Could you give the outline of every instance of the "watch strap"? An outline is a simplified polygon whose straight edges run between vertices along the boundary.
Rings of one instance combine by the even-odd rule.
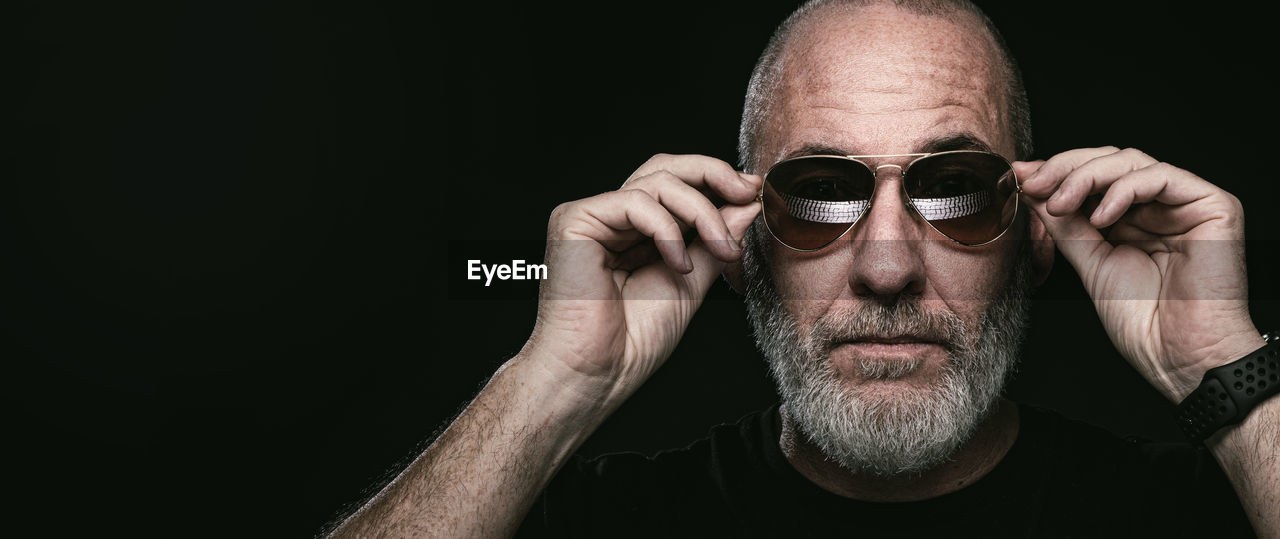
[[[1280,391],[1280,340],[1269,335],[1263,335],[1268,341],[1266,345],[1238,360],[1206,371],[1200,385],[1178,405],[1178,422],[1184,433],[1192,442],[1200,443],[1223,427],[1242,421],[1255,406]]]

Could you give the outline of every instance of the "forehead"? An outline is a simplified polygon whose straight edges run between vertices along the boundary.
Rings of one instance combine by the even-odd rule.
[[[963,14],[952,17],[920,16],[889,7],[870,7],[853,12],[829,10],[804,22],[784,51],[778,99],[773,110],[763,156],[775,161],[800,147],[820,145],[843,149],[851,154],[882,154],[918,152],[926,142],[959,134],[971,136],[1011,158],[1014,144],[1006,131],[1006,111],[994,42],[975,19]]]

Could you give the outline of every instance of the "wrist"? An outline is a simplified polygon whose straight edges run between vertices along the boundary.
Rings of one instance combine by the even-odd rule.
[[[1264,344],[1239,358],[1208,370],[1203,376],[1201,383],[1178,404],[1178,422],[1190,441],[1200,443],[1220,432],[1228,430],[1254,416],[1253,412],[1271,406],[1270,411],[1262,415],[1274,414],[1273,398],[1280,389],[1280,381],[1277,377],[1280,370],[1280,342],[1269,336],[1259,338]]]
[[[527,347],[503,365],[499,371],[518,380],[521,386],[536,396],[534,402],[556,411],[561,420],[569,419],[595,425],[603,421],[630,393],[624,389],[617,376],[606,374],[589,374],[572,368],[551,353]]]
[[[1170,385],[1168,392],[1175,404],[1181,402],[1202,383],[1205,373],[1209,370],[1235,361],[1251,353],[1267,343],[1254,325],[1250,324],[1245,328],[1231,332],[1212,345],[1196,351],[1194,358],[1187,358],[1187,366],[1178,378],[1181,382]]]

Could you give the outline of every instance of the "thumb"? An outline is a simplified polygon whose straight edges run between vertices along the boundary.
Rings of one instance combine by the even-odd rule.
[[[697,292],[698,297],[704,295],[714,281],[721,273],[726,263],[715,257],[708,248],[703,239],[699,238],[688,246],[688,253],[693,263],[694,270],[685,276],[691,283],[693,290]],[[745,234],[747,227],[751,225],[760,209],[760,204],[753,202],[742,205],[726,205],[719,209],[720,213],[733,239],[734,245],[734,250],[741,251],[741,241]]]
[[[1058,249],[1077,272],[1089,293],[1093,296],[1096,291],[1091,289],[1098,268],[1114,247],[1102,237],[1099,230],[1092,225],[1086,216],[1079,212],[1063,216],[1052,216],[1046,208],[1047,200],[1030,196],[1024,192],[1020,198],[1042,222]]]
[[[1038,160],[1034,161],[1015,161],[1011,163],[1015,172],[1016,177],[1023,181],[1025,181],[1033,176],[1045,162],[1045,160]]]

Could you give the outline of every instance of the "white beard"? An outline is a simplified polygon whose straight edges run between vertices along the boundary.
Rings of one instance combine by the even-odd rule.
[[[968,441],[994,408],[1017,361],[1018,352],[1028,318],[1031,268],[1028,253],[1020,253],[1006,288],[989,306],[976,333],[968,328],[952,311],[926,312],[918,301],[904,298],[892,305],[869,302],[855,312],[824,314],[804,336],[784,306],[764,260],[761,236],[752,226],[743,259],[747,306],[759,349],[767,359],[785,408],[799,431],[834,462],[851,471],[882,476],[917,475],[937,467]],[[929,387],[905,389],[889,396],[844,386],[827,359],[836,342],[868,335],[892,336],[905,333],[929,335],[942,342],[949,356],[939,380]],[[902,377],[919,367],[922,361],[878,361],[862,359],[853,366],[866,379],[890,379]]]

